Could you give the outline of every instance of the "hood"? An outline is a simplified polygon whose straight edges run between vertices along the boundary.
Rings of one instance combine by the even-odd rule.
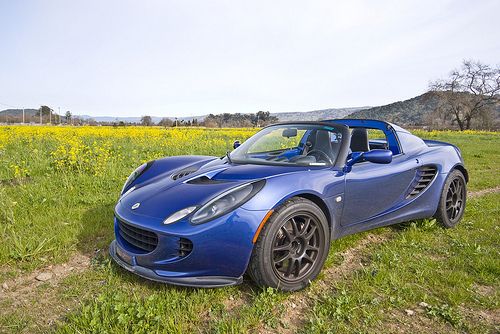
[[[258,165],[244,164],[228,164],[222,159],[217,161],[213,161],[201,167],[196,172],[191,172],[176,179],[172,176],[190,168],[186,167],[173,173],[166,173],[163,177],[157,178],[152,182],[144,184],[138,184],[136,189],[120,198],[118,205],[121,212],[125,211],[129,214],[138,215],[163,220],[175,212],[190,206],[201,206],[220,194],[230,189],[253,180],[259,180],[300,171],[304,171],[307,167]],[[141,204],[132,211],[132,206],[137,203]]]

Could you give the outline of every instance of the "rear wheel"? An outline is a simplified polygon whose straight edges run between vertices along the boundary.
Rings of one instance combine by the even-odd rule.
[[[253,251],[248,270],[251,277],[258,285],[271,287],[286,291],[295,291],[306,287],[321,271],[329,249],[329,229],[327,219],[322,210],[315,203],[303,198],[292,198],[275,211],[262,230],[256,243]]]
[[[434,217],[437,219],[446,227],[450,228],[455,226],[462,219],[466,204],[466,183],[464,175],[458,170],[453,170],[448,176],[443,187],[437,211]]]

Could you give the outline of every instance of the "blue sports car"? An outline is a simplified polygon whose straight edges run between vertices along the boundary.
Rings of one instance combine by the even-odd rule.
[[[446,227],[454,227],[460,220],[465,210],[468,176],[459,148],[447,143],[420,139],[401,127],[378,120],[339,119],[317,122],[298,122],[277,124],[266,127],[240,145],[235,141],[235,150],[221,158],[209,156],[185,156],[169,157],[148,162],[135,170],[126,181],[115,209],[114,225],[116,238],[110,246],[110,254],[119,265],[147,279],[179,285],[206,287],[217,287],[240,283],[246,271],[258,285],[293,291],[306,287],[321,272],[331,241],[346,235],[409,220],[435,217]]]

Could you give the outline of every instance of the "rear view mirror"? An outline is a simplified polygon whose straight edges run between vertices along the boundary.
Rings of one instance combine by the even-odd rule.
[[[282,135],[284,137],[290,138],[291,137],[296,137],[297,135],[297,128],[288,128],[283,130]]]

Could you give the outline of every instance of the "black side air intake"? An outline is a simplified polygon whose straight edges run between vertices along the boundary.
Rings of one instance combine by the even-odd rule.
[[[179,240],[178,249],[178,254],[180,257],[184,257],[190,254],[193,249],[193,243],[188,239],[184,238],[180,238]]]
[[[437,173],[437,168],[434,166],[423,166],[419,168],[418,167],[415,178],[410,189],[409,193],[406,197],[406,199],[411,199],[417,196],[428,187],[431,182],[435,177]]]

